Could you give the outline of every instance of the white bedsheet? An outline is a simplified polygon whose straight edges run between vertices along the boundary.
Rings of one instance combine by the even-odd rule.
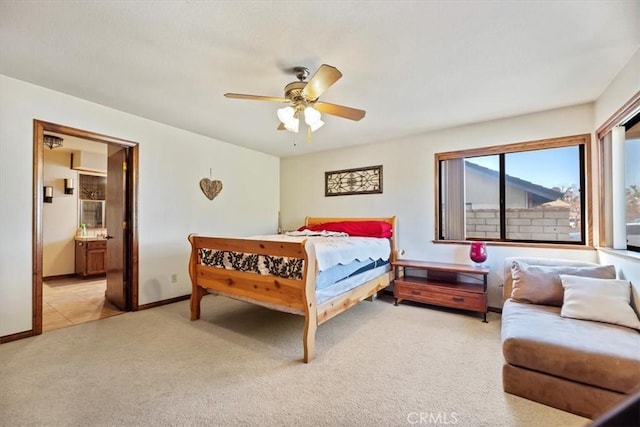
[[[268,235],[247,237],[247,239],[294,242],[301,242],[306,240],[306,246],[311,245],[315,253],[319,271],[325,270],[339,264],[345,265],[357,260],[362,261],[369,259],[374,260],[382,259],[386,261],[390,258],[391,246],[389,239],[385,238],[359,237],[338,237],[298,236],[280,235]]]
[[[350,277],[324,289],[316,290],[316,304],[318,305],[324,303],[332,298],[342,294],[380,276],[386,272],[391,271],[391,264],[387,264],[354,276]]]
[[[348,233],[342,232],[336,232],[324,230],[320,231],[314,231],[306,229],[301,231],[291,231],[284,233],[288,236],[313,236],[332,237],[336,237],[340,236],[349,237]]]

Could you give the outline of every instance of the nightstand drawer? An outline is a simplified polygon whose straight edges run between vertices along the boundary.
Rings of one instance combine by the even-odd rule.
[[[432,287],[403,283],[399,283],[394,288],[394,296],[400,300],[406,299],[424,303],[481,312],[486,312],[487,302],[486,294],[480,293],[469,292],[453,289],[436,289]]]

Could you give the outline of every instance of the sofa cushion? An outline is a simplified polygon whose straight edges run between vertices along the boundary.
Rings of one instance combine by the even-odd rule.
[[[620,325],[640,330],[640,321],[630,304],[630,297],[631,293],[630,282],[626,280],[606,279],[599,279],[567,275],[560,275],[564,292],[564,300],[561,310],[561,316],[570,318],[597,321]]]
[[[556,307],[522,303],[507,299],[504,305],[502,316],[502,348],[505,359],[509,364],[545,373],[562,378],[595,386],[622,393],[629,394],[640,385],[640,333],[632,329],[615,325],[560,317],[560,308]]]
[[[600,265],[596,263],[559,258],[541,257],[524,257],[520,256],[518,257],[505,257],[504,262],[504,269],[503,267],[504,274],[503,278],[504,282],[503,291],[503,302],[512,297],[512,285],[513,285],[512,272],[513,261],[521,261],[530,265],[553,266],[561,266],[592,267]]]
[[[563,303],[563,296],[564,292],[560,278],[560,274],[607,279],[616,279],[616,273],[615,266],[611,265],[602,266],[602,265],[585,267],[573,266],[552,266],[530,265],[522,261],[514,260],[512,264],[512,270],[513,288],[511,296],[514,300],[535,304],[539,304],[550,305],[560,307]]]

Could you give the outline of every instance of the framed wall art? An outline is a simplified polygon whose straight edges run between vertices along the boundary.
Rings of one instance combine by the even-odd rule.
[[[383,193],[383,169],[382,165],[374,166],[325,172],[325,197],[332,196],[370,194]]]

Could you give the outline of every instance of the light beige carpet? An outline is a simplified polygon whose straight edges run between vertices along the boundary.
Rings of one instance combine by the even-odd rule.
[[[582,426],[586,419],[504,393],[501,386],[500,315],[490,313],[488,325],[475,315],[404,304],[394,308],[389,297],[362,303],[319,327],[316,340],[317,357],[309,364],[301,363],[303,318],[216,296],[204,297],[202,320],[190,322],[188,301],[83,324],[0,346],[0,426],[87,426],[230,425],[359,426],[446,425],[469,426]]]

